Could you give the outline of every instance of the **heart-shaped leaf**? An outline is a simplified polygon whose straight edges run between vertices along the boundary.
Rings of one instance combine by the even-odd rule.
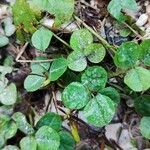
[[[99,91],[102,95],[108,96],[115,104],[116,107],[119,103],[120,101],[120,96],[118,92],[115,88],[111,87],[107,87]]]
[[[90,100],[84,109],[84,111],[83,112],[88,122],[89,123],[93,125],[98,127],[102,127],[107,124],[111,121],[114,115],[115,111],[115,105],[113,101],[109,98],[109,97],[99,94],[96,96],[91,100]]]
[[[145,91],[146,90],[150,88],[150,71],[144,68],[141,67],[137,67],[134,69],[129,70],[125,77],[124,76],[124,80],[125,84],[126,84],[133,90],[137,92]]]
[[[2,35],[0,35],[0,47],[6,46],[9,42],[9,40],[6,36]]]
[[[36,31],[32,36],[32,43],[35,48],[40,51],[45,51],[48,47],[50,43],[51,39],[53,35],[53,33],[49,30],[43,27],[42,27]]]
[[[31,75],[27,76],[27,77],[24,82],[24,87],[28,92],[32,92],[37,90],[41,88],[43,84],[46,79],[45,77],[38,75]]]
[[[125,21],[126,19],[126,18],[121,11],[125,9],[130,9],[128,10],[136,11],[137,9],[137,5],[135,0],[121,0],[123,1],[117,0],[111,0],[111,1],[108,6],[108,10],[111,15],[115,18],[120,21]]]
[[[50,62],[38,62],[40,63],[35,62],[37,63],[33,62],[31,64],[31,69],[33,74],[43,75],[43,73],[48,71],[50,67]],[[41,57],[36,57],[35,61],[36,60],[47,60],[47,58],[45,57],[43,57],[39,56]]]
[[[70,40],[70,44],[73,50],[79,51],[83,51],[89,44],[93,43],[93,37],[91,33],[86,29],[79,29],[81,30],[74,31],[72,35]]]
[[[38,145],[38,149],[41,150],[58,150],[60,143],[60,138],[58,133],[50,127],[46,126],[41,127],[38,131],[37,131],[35,135],[36,141]]]
[[[142,42],[140,46],[141,46],[142,52],[142,60],[146,66],[150,66],[150,40],[146,40]]]
[[[48,113],[43,116],[42,117],[38,122],[37,121],[36,127],[39,128],[43,126],[49,126],[57,131],[59,131],[61,129],[62,121],[61,117],[57,114],[50,112],[52,113]]]
[[[64,74],[64,73],[67,69],[67,60],[64,58],[59,58],[55,60],[54,60],[51,65],[50,69],[49,76],[50,81],[55,81]]]
[[[37,150],[37,145],[36,141],[34,137],[25,137],[21,139],[20,144],[21,150]]]
[[[89,61],[93,63],[97,63],[101,62],[104,58],[106,53],[106,51],[102,44],[97,43],[93,43],[89,45],[84,49],[84,53],[86,57],[87,57]]]
[[[73,138],[69,132],[64,131],[60,131],[59,133],[60,137],[60,145],[59,150],[74,150],[75,148],[75,142]]]
[[[74,51],[68,56],[67,60],[69,69],[73,70],[74,71],[80,72],[84,70],[86,68],[87,64],[86,58],[85,58],[83,53],[79,51]]]
[[[115,65],[121,68],[126,68],[124,69],[129,68],[135,66],[139,59],[140,59],[141,55],[141,49],[139,45],[133,42],[125,42],[127,43],[123,43],[118,49],[115,55],[114,59]]]
[[[4,139],[6,140],[11,138],[15,135],[17,131],[17,127],[15,123],[12,121],[10,119],[7,115],[2,115],[1,113],[0,120],[0,135],[3,136]]]
[[[90,99],[90,94],[88,90],[80,83],[76,82],[73,82],[67,86],[64,90],[62,94],[62,99],[64,104],[67,108],[74,109],[80,109],[84,107]]]
[[[150,117],[143,117],[141,120],[140,125],[140,129],[142,134],[145,138],[150,139],[150,127],[149,129],[150,121]]]
[[[15,112],[17,113],[14,113],[12,117],[15,122],[16,122],[17,126],[21,132],[22,131],[24,133],[29,135],[34,133],[34,129],[32,127],[27,121],[25,116],[23,116],[25,115],[20,112]]]
[[[0,102],[5,105],[11,105],[15,104],[15,103],[17,99],[17,92],[16,85],[12,83],[10,84],[2,87],[4,88],[0,90]],[[1,84],[0,86],[1,88]]]
[[[81,80],[81,81],[84,86],[91,91],[98,91],[104,88],[106,84],[107,80],[107,73],[104,68],[98,66],[94,66],[92,67],[88,67],[82,75]]]
[[[143,95],[135,99],[134,103],[136,111],[142,115],[145,116],[150,116],[150,108],[149,110],[150,106],[150,96],[148,95]]]

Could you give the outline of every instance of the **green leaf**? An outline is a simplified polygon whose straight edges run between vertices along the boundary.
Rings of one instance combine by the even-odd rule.
[[[33,3],[37,7],[43,10],[44,11],[48,11],[50,14],[55,16],[55,21],[54,26],[57,27],[64,23],[69,21],[71,18],[73,14],[74,10],[74,0],[58,0],[60,1],[52,0],[33,0],[32,4]]]
[[[1,134],[0,136],[0,148],[2,148],[4,146],[5,142],[5,140],[3,136]]]
[[[64,73],[67,69],[67,60],[64,58],[57,58],[59,59],[55,59],[52,63],[50,68],[49,77],[50,81],[55,81],[64,74]]]
[[[140,46],[141,46],[142,52],[142,60],[146,66],[150,66],[150,40],[149,39],[144,41],[143,41]]]
[[[56,130],[57,131],[59,131],[61,128],[62,123],[62,119],[59,115],[52,112],[51,112],[49,113],[48,113],[43,116],[42,117],[37,123],[36,126],[38,129],[43,126],[48,126]]]
[[[48,47],[50,43],[51,39],[53,35],[53,33],[49,30],[43,27],[42,27],[36,31],[32,36],[32,43],[35,48],[40,51],[45,51]]]
[[[115,113],[115,105],[113,101],[108,97],[100,94],[99,94],[96,96],[91,100],[90,100],[84,109],[84,111],[83,112],[89,124],[90,122],[90,124],[98,127],[102,127],[109,123],[112,119]]]
[[[72,35],[70,40],[70,44],[73,50],[79,51],[83,51],[89,44],[93,43],[93,37],[91,33],[86,29],[82,29],[74,31]]]
[[[17,92],[16,85],[12,83],[4,87],[4,89],[1,89],[0,92],[0,102],[5,105],[11,105],[15,104],[15,103],[17,99]],[[1,84],[0,86],[1,88]]]
[[[0,47],[6,46],[9,42],[9,40],[6,36],[2,35],[0,35]]]
[[[150,121],[150,117],[143,117],[141,120],[140,125],[140,129],[142,134],[145,138],[150,139],[150,127],[149,129]]]
[[[18,150],[20,149],[16,146],[10,145],[5,146],[2,150]]]
[[[80,83],[76,82],[73,82],[67,86],[64,90],[62,94],[62,99],[64,104],[67,108],[74,109],[80,109],[84,107],[90,99],[90,94],[88,90]]]
[[[94,66],[92,67],[88,67],[82,75],[81,80],[81,81],[84,86],[91,91],[98,91],[104,88],[106,84],[107,80],[107,73],[104,68],[98,66]]]
[[[94,43],[93,43],[89,45],[84,49],[84,53],[86,57],[87,55],[88,60],[93,63],[97,63],[101,62],[104,58],[106,53],[106,51],[102,44]]]
[[[126,19],[126,18],[121,11],[127,9],[134,11],[138,10],[137,9],[137,5],[135,0],[120,0],[122,1],[118,0],[111,0],[111,1],[108,6],[108,8],[107,8],[109,13],[115,18],[119,21],[125,21]]]
[[[74,71],[80,72],[84,70],[86,68],[87,64],[86,58],[85,58],[83,53],[79,51],[74,51],[68,56],[67,60],[69,69],[73,70]]]
[[[122,44],[118,49],[115,55],[114,60],[116,66],[120,68],[126,68],[124,69],[129,68],[135,66],[139,60],[141,56],[141,50],[139,45],[133,42],[126,42]]]
[[[36,133],[35,136],[38,146],[38,150],[58,150],[60,143],[60,138],[58,133],[50,127],[46,126],[41,127]]]
[[[139,113],[144,116],[150,116],[150,96],[148,95],[143,95],[139,97],[134,100],[135,110]]]
[[[1,129],[0,134],[2,134],[5,140],[9,139],[15,136],[15,135],[17,131],[17,126],[13,121],[9,121],[3,126],[4,127],[0,129],[0,131]]]
[[[43,73],[48,72],[48,71],[50,67],[50,62],[38,62],[40,63],[35,62],[37,63],[33,62],[31,64],[31,69],[33,74],[43,75]],[[35,60],[47,60],[47,58],[45,57],[39,56],[38,58],[37,56]]]
[[[116,107],[119,103],[120,101],[120,96],[118,92],[115,88],[111,87],[107,87],[99,91],[102,95],[108,96],[115,104]]]
[[[128,72],[124,78],[124,83],[133,90],[137,92],[145,91],[150,88],[150,71],[144,68],[140,67],[136,67],[135,69],[132,69],[128,71]]]
[[[69,132],[64,131],[60,131],[59,133],[60,137],[60,145],[59,150],[74,150],[75,148],[75,142],[73,138]]]
[[[27,77],[24,82],[24,87],[28,92],[32,92],[37,90],[41,88],[43,84],[46,79],[45,77],[38,75],[32,75],[32,74],[28,76]]]
[[[15,122],[16,122],[17,126],[21,132],[22,131],[24,133],[29,135],[34,133],[34,129],[32,127],[27,121],[25,116],[23,116],[25,115],[20,112],[15,112],[17,113],[14,113],[12,117]]]
[[[0,72],[4,74],[11,73],[12,71],[12,67],[6,66],[0,66]]]
[[[17,131],[17,127],[15,123],[12,121],[11,121],[9,116],[5,115],[2,115],[1,113],[0,120],[0,136],[3,136],[4,140],[10,139],[11,138],[15,135]]]
[[[21,150],[37,150],[37,145],[36,141],[34,137],[25,137],[21,139],[20,144]]]
[[[36,26],[38,25],[38,21],[37,19],[40,15],[38,14],[37,16],[37,12],[30,8],[30,7],[27,1],[25,0],[16,0],[15,4],[12,7],[14,23],[17,29],[17,35],[20,41],[24,41],[23,32],[30,33],[34,33],[36,30]]]

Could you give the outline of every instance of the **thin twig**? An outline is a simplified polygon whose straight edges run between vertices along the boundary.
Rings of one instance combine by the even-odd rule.
[[[26,42],[24,46],[20,49],[20,51],[17,56],[15,60],[16,60],[16,62],[26,63],[30,63],[34,62],[35,63],[46,62],[50,62],[56,60],[54,59],[40,60],[20,60],[19,58],[21,57],[28,45],[28,42]]]

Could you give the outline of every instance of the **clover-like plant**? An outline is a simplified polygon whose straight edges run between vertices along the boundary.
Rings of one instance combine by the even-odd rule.
[[[149,61],[148,63],[150,57],[149,53],[149,49],[148,45],[149,43],[148,41],[144,41],[141,45],[139,45],[133,42],[127,42],[122,44],[118,49],[115,55],[114,60],[116,66],[122,69],[127,69],[127,73],[124,78],[124,83],[128,85],[131,89],[137,92],[144,91],[145,91],[150,88],[150,71],[140,65],[142,62],[147,63],[145,64],[149,65]]]
[[[88,67],[82,75],[81,79],[81,83],[77,82],[73,82],[67,86],[64,90],[62,94],[62,98],[64,105],[68,108],[72,110],[76,109],[79,110],[83,110],[83,112],[87,120],[87,122],[95,126],[100,127],[101,127],[109,123],[112,119],[114,115],[116,107],[119,104],[120,98],[119,94],[115,89],[111,87],[107,87],[105,88],[107,81],[107,73],[105,69],[101,67],[97,66],[92,66],[94,67]]]
[[[79,29],[81,30],[74,31],[74,32],[71,37],[70,41],[70,45],[71,47],[74,51],[69,55],[67,59],[68,63],[68,66],[71,70],[79,72],[84,70],[87,66],[87,59],[92,63],[97,63],[101,62],[104,58],[106,53],[105,49],[102,44],[98,43],[93,43],[93,37],[91,33],[86,29]]]
[[[37,90],[49,84],[50,82],[55,81],[67,70],[67,61],[64,57],[56,59],[50,64],[50,62],[43,62],[35,63],[31,63],[31,68],[32,72],[28,75],[24,82],[24,86],[26,90],[32,92]],[[47,59],[44,57],[38,57],[35,59],[42,60]]]

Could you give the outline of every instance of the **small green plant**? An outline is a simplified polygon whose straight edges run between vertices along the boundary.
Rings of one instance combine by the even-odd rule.
[[[78,121],[91,128],[95,127],[98,129],[107,125],[112,121],[122,97],[129,97],[128,94],[134,99],[134,107],[136,112],[142,116],[139,128],[143,137],[150,139],[150,132],[149,128],[150,120],[150,98],[149,94],[150,82],[150,40],[144,40],[140,42],[135,42],[131,41],[122,43],[121,46],[111,45],[93,29],[76,16],[74,12],[75,0],[18,0],[12,5],[13,19],[14,23],[7,18],[2,21],[5,34],[0,35],[0,48],[6,46],[9,42],[9,37],[13,34],[16,28],[16,41],[14,45],[9,44],[8,53],[1,63],[0,72],[0,149],[5,150],[74,150],[76,142],[80,142],[80,137],[78,131]],[[121,36],[127,37],[128,35],[136,33],[127,23],[129,20],[125,13],[127,8],[132,11],[137,11],[137,4],[135,0],[111,0],[108,6],[108,11],[117,21]],[[48,104],[46,111],[36,123],[33,116],[38,116],[31,99],[26,101],[23,95],[27,93],[33,95],[37,93],[45,91],[52,96],[51,104],[54,103],[57,113],[51,112],[46,112],[50,109]],[[78,27],[73,33],[68,34],[66,39],[60,38],[56,33],[65,24],[76,18]],[[13,73],[17,70],[19,65],[23,68],[27,68],[31,71],[23,78],[21,85],[17,85],[17,81],[9,79],[9,76],[12,72],[12,78],[16,76]],[[21,112],[16,112],[16,107],[18,103],[22,103],[26,106],[25,101],[29,110],[29,116]],[[11,52],[15,55],[23,53],[22,59],[27,57],[31,50],[32,55],[26,58],[33,58],[33,60],[25,60],[21,62],[9,55]],[[53,19],[54,22],[52,27],[42,25],[43,18]],[[20,133],[19,142],[8,146],[9,140],[16,137]],[[56,87],[61,93],[61,100],[57,100],[55,93]],[[64,121],[67,121],[70,132],[66,131],[63,126]],[[27,51],[19,48],[25,43],[28,44]],[[57,47],[57,42],[63,44],[56,52],[52,51]],[[79,112],[83,113],[84,120],[78,118]],[[1,58],[1,50],[0,52],[0,60]],[[24,62],[32,62],[29,64]]]
[[[120,99],[119,94],[114,88],[110,87],[105,88],[107,80],[107,73],[104,68],[96,66],[92,67],[90,67],[86,69],[81,78],[81,83],[78,82],[74,82],[68,85],[63,92],[62,99],[64,103],[64,104],[67,108],[80,110],[80,109],[84,108],[83,111],[84,114],[87,119],[88,123],[89,123],[95,126],[101,127],[109,123],[113,117],[115,112],[116,107],[119,103]]]

